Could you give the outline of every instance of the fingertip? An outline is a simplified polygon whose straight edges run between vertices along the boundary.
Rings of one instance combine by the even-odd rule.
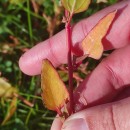
[[[20,57],[19,62],[19,66],[22,72],[26,74],[31,76],[40,74],[41,73],[41,69],[42,61],[46,56],[47,58],[48,52],[49,54],[48,50],[49,52],[48,48],[48,44],[44,42],[42,43],[37,44],[37,45],[26,52]]]
[[[61,130],[63,124],[60,118],[60,117],[57,116],[54,120],[51,127],[51,130]]]
[[[36,66],[32,65],[32,61],[30,60],[32,60],[30,56],[30,58],[26,57],[26,53],[22,55],[19,60],[19,67],[22,72],[26,74],[31,76],[36,75],[40,73],[40,69],[38,66],[36,69]]]
[[[22,72],[26,74],[31,76],[40,74],[41,72],[41,68],[43,59],[47,59],[46,58],[50,60],[53,64],[55,66],[57,66],[57,64],[54,60],[52,53],[52,48],[51,50],[50,45],[48,41],[49,40],[42,42],[38,44],[26,52],[20,57],[19,62],[19,66]]]
[[[63,38],[60,35],[64,36],[61,33],[58,35],[56,35],[49,39],[45,41],[38,44],[26,52],[20,57],[19,62],[19,66],[22,72],[26,74],[31,76],[40,74],[41,72],[41,68],[43,59],[47,59],[56,67],[63,63],[66,63],[67,61],[67,48],[66,44],[62,43],[60,39]],[[64,39],[63,41],[65,41]]]
[[[81,118],[76,118],[78,119],[73,119],[65,122],[63,125],[62,130],[89,130],[88,125],[85,119]]]

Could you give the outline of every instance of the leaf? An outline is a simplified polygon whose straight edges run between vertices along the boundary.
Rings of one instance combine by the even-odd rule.
[[[97,0],[96,4],[97,3],[107,3],[109,1],[107,0]]]
[[[99,59],[102,56],[103,50],[102,40],[103,38],[106,34],[115,16],[117,11],[113,11],[115,12],[112,12],[108,14],[100,20],[97,24],[88,34],[82,42],[82,46],[84,54],[85,55],[89,55],[87,56],[95,59]]]
[[[2,123],[2,125],[6,124],[6,123],[13,115],[16,110],[17,106],[17,99],[18,98],[14,97],[11,102],[8,109],[7,113]]]
[[[88,7],[91,1],[92,0],[62,0],[62,3],[65,9],[69,11],[71,14],[76,13],[82,12],[86,10]]]
[[[41,82],[41,87],[43,92],[42,95],[43,102],[44,102],[46,107],[51,110],[57,111],[59,114],[59,111],[63,106],[67,100],[68,100],[69,96],[68,92],[64,84],[59,76],[57,72],[53,66],[49,61],[50,60],[44,60],[43,63],[42,67]]]
[[[16,116],[14,120],[9,122],[7,125],[0,126],[0,130],[11,130],[9,129],[14,130],[29,130],[27,127],[27,125],[25,125],[25,121],[19,118],[21,117],[17,116]],[[33,122],[31,126],[31,128],[33,128],[35,123]],[[31,121],[31,120],[30,119],[30,121]],[[35,120],[35,122],[36,122],[36,121]],[[38,121],[38,123],[39,123],[39,122]]]
[[[12,4],[16,4],[15,5],[21,4],[25,2],[25,0],[10,0],[8,1]]]
[[[58,71],[58,72],[63,82],[67,82],[68,80],[68,73],[65,72],[61,70]]]
[[[0,98],[3,97],[4,98],[8,98],[13,97],[13,94],[16,93],[17,93],[17,89],[11,86],[11,84],[10,84],[5,80],[2,78],[0,78]]]

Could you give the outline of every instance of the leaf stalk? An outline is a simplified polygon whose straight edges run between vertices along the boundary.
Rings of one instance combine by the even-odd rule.
[[[72,17],[72,14],[69,19],[70,20],[66,22],[66,27],[65,25],[67,39],[68,51],[67,60],[68,58],[68,68],[69,82],[69,89],[70,103],[69,113],[71,114],[74,113],[74,105],[73,90],[73,69],[72,54],[72,44],[71,37],[72,31],[70,22]]]

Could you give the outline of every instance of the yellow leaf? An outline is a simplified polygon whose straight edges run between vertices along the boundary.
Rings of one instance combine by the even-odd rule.
[[[8,108],[7,114],[6,115],[2,123],[2,125],[6,124],[6,123],[14,114],[16,110],[17,106],[17,99],[18,98],[14,97],[11,102]]]
[[[85,11],[88,7],[91,1],[92,0],[62,0],[62,3],[65,9],[69,11],[71,13],[77,13]]]
[[[45,105],[48,109],[53,110],[58,112],[58,109],[59,111],[62,106],[63,108],[63,106],[67,100],[68,100],[69,96],[68,92],[64,84],[59,76],[57,72],[53,66],[48,60],[44,60],[43,63],[42,67],[41,82],[41,87],[43,92],[42,94],[42,98]]]
[[[26,1],[24,0],[9,0],[10,3],[13,4],[17,5],[22,3]]]
[[[2,78],[0,78],[0,98],[3,97],[4,98],[8,98],[13,97],[13,94],[16,93],[17,93],[17,89],[11,86],[11,84],[10,84],[5,80]]]
[[[109,1],[107,0],[97,0],[96,4],[97,3],[107,3]]]
[[[106,34],[114,18],[117,11],[113,11],[115,12],[112,12],[107,15],[101,19],[98,23],[88,34],[82,42],[82,46],[84,54],[85,55],[89,55],[87,56],[95,59],[99,59],[102,56],[103,50],[102,40],[103,38]]]

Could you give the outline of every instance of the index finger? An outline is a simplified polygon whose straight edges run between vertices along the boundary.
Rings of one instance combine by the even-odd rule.
[[[130,42],[130,27],[129,29],[130,23],[130,16],[128,12],[130,12],[130,1],[128,0],[126,0],[114,5],[104,9],[88,18],[83,20],[75,25],[73,28],[72,36],[73,50],[75,54],[81,54],[81,50],[80,45],[81,41],[84,39],[87,34],[97,23],[101,18],[110,12],[114,11],[114,10],[122,8],[126,6],[126,8],[122,11],[120,15],[113,24],[111,30],[110,28],[109,34],[106,35],[106,39],[107,40],[103,41],[105,51],[106,50],[116,48],[120,48],[126,45]],[[28,51],[23,55],[21,57],[19,61],[19,65],[21,70],[26,74],[31,75],[36,75],[41,73],[41,68],[42,60],[46,58],[50,60],[54,66],[57,66],[61,64],[67,63],[67,52],[66,37],[65,30],[63,30],[51,38],[45,41],[38,44],[34,47]]]

